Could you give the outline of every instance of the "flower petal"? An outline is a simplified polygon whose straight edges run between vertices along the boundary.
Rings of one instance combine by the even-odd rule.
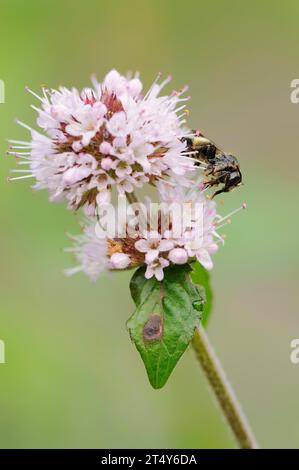
[[[154,260],[158,258],[159,252],[159,250],[157,249],[152,249],[148,251],[146,255],[145,260],[147,264],[151,264]]]
[[[161,251],[162,252],[171,250],[174,246],[174,242],[170,240],[161,240],[159,244],[159,251]]]
[[[197,260],[208,270],[211,270],[213,267],[213,263],[211,258],[210,255],[207,250],[203,249],[201,249],[196,255]]]
[[[135,248],[139,251],[143,253],[147,253],[149,250],[150,249],[148,241],[144,239],[141,239],[135,242]]]

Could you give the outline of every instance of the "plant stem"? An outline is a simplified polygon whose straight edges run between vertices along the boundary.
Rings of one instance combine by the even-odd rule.
[[[139,203],[138,199],[135,194],[134,192],[128,193],[126,191],[126,197],[128,201],[130,204]]]
[[[193,348],[198,359],[214,392],[230,427],[241,449],[254,449],[258,448],[257,443],[239,403],[226,377],[222,367],[212,347],[207,334],[202,326],[196,328],[193,340]]]
[[[147,228],[147,214],[140,211],[138,216],[139,218],[139,227],[144,229],[145,231]],[[126,197],[129,204],[140,204],[139,201],[134,192],[128,193],[126,191]]]

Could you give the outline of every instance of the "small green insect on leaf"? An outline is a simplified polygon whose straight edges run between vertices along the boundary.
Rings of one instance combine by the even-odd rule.
[[[136,305],[136,310],[127,323],[128,328],[131,338],[140,354],[145,365],[150,382],[153,387],[158,389],[164,386],[176,364],[186,349],[193,337],[196,326],[198,326],[203,309],[203,298],[197,287],[193,285],[190,276],[191,268],[188,264],[181,266],[171,266],[164,270],[164,278],[162,282],[158,282],[154,277],[148,280],[144,277],[145,267],[139,268],[134,274],[130,285],[132,297]]]
[[[210,284],[210,276],[208,271],[198,262],[194,262],[191,266],[192,268],[191,277],[193,282],[197,285],[200,290],[201,294],[204,298],[203,314],[201,320],[202,325],[206,328],[212,310],[213,300],[213,295],[212,290]]]

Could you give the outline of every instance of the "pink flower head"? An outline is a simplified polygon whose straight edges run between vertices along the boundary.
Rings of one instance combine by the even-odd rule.
[[[34,177],[36,181],[34,189],[48,189],[51,200],[67,200],[69,208],[74,209],[82,206],[89,215],[95,214],[96,206],[107,199],[106,193],[112,191],[114,186],[119,193],[131,192],[149,182],[153,183],[169,177],[180,178],[190,174],[194,169],[193,160],[182,155],[187,146],[182,140],[184,119],[176,112],[184,107],[182,93],[160,96],[161,89],[170,81],[170,77],[159,84],[160,75],[145,95],[142,95],[142,84],[138,76],[127,78],[113,70],[107,74],[102,83],[93,78],[94,89],[86,88],[81,92],[74,88],[70,90],[64,87],[54,90],[44,89],[41,97],[31,92],[40,102],[40,108],[32,106],[38,112],[37,124],[42,132],[36,131],[21,123],[27,129],[31,131],[31,140],[27,143],[14,141],[19,157],[26,159],[29,165],[28,174],[16,178]],[[26,158],[20,149],[25,149]],[[103,171],[107,175],[103,178]]]

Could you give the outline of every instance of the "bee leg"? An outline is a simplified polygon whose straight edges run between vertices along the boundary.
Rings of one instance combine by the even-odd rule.
[[[194,159],[194,163],[196,167],[201,167],[203,163],[204,162],[202,162],[198,160]]]
[[[221,189],[216,191],[212,194],[211,199],[214,199],[214,197],[222,193],[230,191],[224,187],[222,188]]]
[[[207,188],[208,187],[212,187],[217,186],[222,182],[218,179],[220,178],[213,178],[215,179],[211,179],[204,182],[205,187]]]
[[[213,172],[214,170],[212,166],[210,167],[208,167],[205,172],[205,175],[208,176],[213,175]]]
[[[229,173],[225,174],[223,174],[216,179],[217,182],[218,180],[218,184],[223,184],[222,188],[216,191],[212,194],[211,199],[212,199],[217,195],[222,194],[220,193],[225,193],[230,191],[229,179],[230,177]]]

